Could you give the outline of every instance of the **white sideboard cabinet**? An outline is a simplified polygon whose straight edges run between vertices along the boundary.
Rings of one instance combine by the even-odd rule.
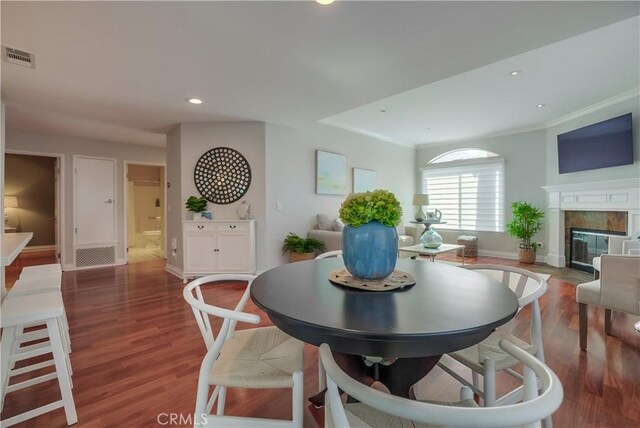
[[[214,220],[196,221],[184,220],[183,226],[184,260],[183,278],[185,283],[190,278],[218,273],[238,273],[253,274],[256,269],[255,240],[255,220]]]

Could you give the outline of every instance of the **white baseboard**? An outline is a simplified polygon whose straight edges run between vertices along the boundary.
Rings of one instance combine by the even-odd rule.
[[[489,250],[483,250],[479,249],[477,253],[481,256],[503,258],[511,260],[518,260],[520,254],[512,252],[505,252]],[[536,255],[536,261],[546,263],[547,256]]]
[[[34,252],[41,251],[55,251],[57,246],[53,245],[42,245],[40,246],[31,246],[25,247],[22,251],[22,253]]]
[[[171,274],[179,278],[179,279],[183,279],[183,271],[180,269],[168,263],[165,263],[165,270]]]
[[[65,271],[69,271],[84,270],[98,268],[111,267],[125,265],[126,263],[125,259],[121,258],[117,258],[119,259],[116,259],[114,264],[101,265],[84,267],[77,267],[73,264],[66,264],[62,266],[62,270]]]

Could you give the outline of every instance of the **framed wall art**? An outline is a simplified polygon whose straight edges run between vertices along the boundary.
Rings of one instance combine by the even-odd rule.
[[[372,170],[357,168],[353,168],[353,192],[363,192],[375,190],[377,187],[377,175],[376,171]]]
[[[316,153],[316,194],[339,195],[345,195],[347,192],[347,158],[345,155],[317,150]]]

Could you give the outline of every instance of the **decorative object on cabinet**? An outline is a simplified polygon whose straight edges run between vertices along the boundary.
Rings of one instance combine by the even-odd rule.
[[[377,186],[377,176],[376,171],[372,170],[357,168],[353,168],[353,192],[355,193],[375,190]]]
[[[251,205],[247,204],[246,200],[243,200],[240,204],[236,210],[239,219],[244,220],[249,219],[251,215]]]
[[[372,192],[356,193],[349,195],[342,204],[340,210],[340,219],[345,223],[342,239],[343,260],[347,269],[355,278],[374,280],[382,279],[390,275],[395,268],[398,255],[398,236],[396,228],[400,223],[402,212],[399,202],[393,193],[380,189]]]
[[[230,204],[242,198],[248,190],[251,182],[251,169],[249,163],[243,155],[234,149],[226,147],[218,147],[210,150],[200,157],[195,167],[194,174],[194,179],[196,187],[201,194],[209,201],[218,204]]]
[[[202,217],[202,213],[206,210],[207,206],[207,200],[203,197],[190,196],[187,200],[185,205],[187,209],[193,213],[193,220],[200,220]]]
[[[413,199],[413,205],[418,207],[414,217],[417,222],[421,222],[425,220],[426,216],[422,208],[424,206],[429,206],[429,198],[428,194],[414,194]]]
[[[512,202],[512,212],[513,218],[506,226],[508,233],[514,237],[520,239],[519,250],[519,261],[523,263],[531,264],[535,263],[537,249],[539,244],[530,240],[536,233],[542,229],[542,219],[544,216],[544,212],[531,204],[527,202]]]
[[[310,260],[314,258],[316,250],[321,251],[325,251],[325,246],[323,242],[313,238],[303,238],[293,233],[289,233],[283,242],[282,250],[284,255],[288,251],[290,262],[295,262],[305,260]]]
[[[255,220],[214,220],[210,221],[183,221],[184,263],[183,280],[190,278],[218,273],[234,273],[253,274],[256,269],[255,238]]]
[[[347,194],[347,158],[345,155],[317,150],[316,153],[316,194],[341,195]]]

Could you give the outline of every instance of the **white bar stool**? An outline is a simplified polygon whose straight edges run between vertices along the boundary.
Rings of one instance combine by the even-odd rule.
[[[44,274],[40,276],[30,276],[16,281],[7,295],[7,299],[22,296],[50,292],[52,291],[61,292],[61,274]],[[71,353],[71,338],[70,340],[68,321],[66,315],[63,309],[63,315],[61,319],[62,323],[62,331],[65,337],[65,348],[68,353]],[[18,331],[16,336],[21,344],[25,342],[21,339],[24,335],[22,331]],[[23,327],[31,327],[34,325],[24,325]],[[26,341],[39,339],[37,338],[31,338]]]
[[[39,276],[39,275],[55,273],[60,274],[62,273],[61,266],[60,264],[47,264],[41,265],[29,266],[22,269],[20,276],[20,278],[24,278],[30,276]]]
[[[3,407],[6,394],[47,381],[57,377],[62,399],[12,417],[0,422],[4,428],[30,419],[58,408],[64,407],[68,425],[76,424],[77,416],[71,388],[71,380],[68,368],[68,356],[64,350],[63,339],[60,329],[60,320],[64,312],[61,294],[57,292],[49,292],[15,297],[3,301],[0,319],[0,325],[3,329],[2,337],[0,345],[3,351],[0,357],[1,384],[1,403]],[[11,377],[29,372],[40,363],[17,369],[10,368],[15,362],[29,359],[52,352],[55,372],[15,384],[9,385]],[[17,348],[16,330],[24,325],[46,323],[46,329],[50,341],[23,348]]]

